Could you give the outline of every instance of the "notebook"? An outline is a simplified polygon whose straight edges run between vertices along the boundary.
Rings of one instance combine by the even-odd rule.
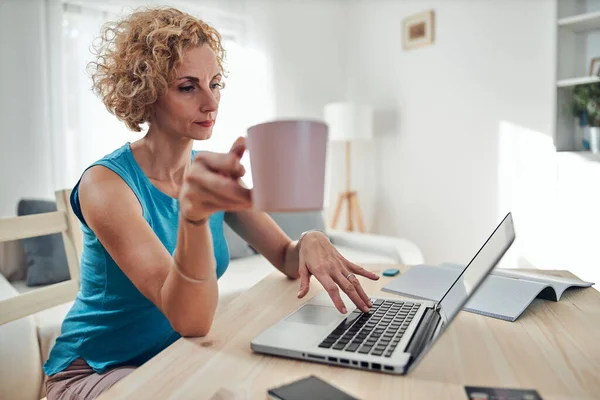
[[[482,284],[480,288],[465,306],[463,310],[513,322],[517,319],[535,298],[559,301],[565,290],[572,288],[578,288],[591,287],[593,283],[574,279],[551,276],[542,272],[527,272],[511,269],[495,269]],[[450,286],[465,267],[457,264],[442,264],[438,266],[421,265],[413,267],[401,276],[393,280],[382,289],[383,291],[409,297],[439,301]]]

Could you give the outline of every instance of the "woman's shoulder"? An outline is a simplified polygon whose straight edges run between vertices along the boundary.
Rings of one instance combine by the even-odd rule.
[[[94,180],[100,178],[112,176],[115,173],[125,180],[130,176],[135,174],[135,169],[130,152],[129,142],[100,158],[88,166],[82,174],[81,179],[90,179],[90,176],[94,176]],[[111,170],[113,173],[107,173],[106,169]],[[103,170],[105,172],[96,172]]]
[[[112,185],[122,186],[121,182],[124,181],[127,183],[132,173],[131,162],[128,155],[130,151],[129,142],[127,143],[89,165],[82,174],[74,190],[80,191],[82,189],[86,191],[94,188],[103,187],[106,185]]]
[[[111,152],[105,155],[94,163],[92,165],[106,161],[115,161],[124,159],[128,158],[130,151],[131,153],[130,147],[130,143],[128,142]]]
[[[88,216],[95,215],[103,219],[114,212],[114,207],[132,211],[136,211],[140,206],[137,195],[134,192],[127,173],[123,173],[122,169],[116,168],[105,163],[96,163],[89,167],[84,173],[72,193],[71,202],[73,209],[82,222],[86,223],[81,209],[88,207]]]

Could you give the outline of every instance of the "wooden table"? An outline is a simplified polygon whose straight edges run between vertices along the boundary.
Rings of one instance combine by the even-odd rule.
[[[537,300],[513,323],[465,312],[461,313],[416,368],[408,376],[397,376],[256,354],[250,348],[250,341],[262,331],[305,301],[296,298],[299,283],[288,279],[276,270],[248,291],[239,296],[218,312],[211,332],[204,338],[180,339],[105,393],[103,399],[132,398],[136,399],[167,398],[202,399],[266,399],[268,389],[314,374],[360,399],[467,399],[463,385],[523,388],[535,388],[544,399],[600,398],[600,293],[592,288],[567,291],[560,302]],[[384,276],[375,282],[360,278],[364,288],[371,295],[394,296],[379,289],[392,279]],[[314,278],[307,299],[324,289]],[[390,265],[369,265],[367,269],[379,273]],[[557,276],[574,276],[567,271],[546,271]]]

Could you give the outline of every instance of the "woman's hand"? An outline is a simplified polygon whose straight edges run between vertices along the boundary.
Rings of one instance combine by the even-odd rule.
[[[314,275],[329,294],[337,309],[342,313],[347,313],[346,308],[339,294],[340,287],[362,312],[368,312],[371,305],[368,295],[364,291],[357,278],[354,274],[363,276],[372,280],[378,280],[379,276],[360,267],[346,260],[331,243],[324,233],[318,232],[309,232],[301,239],[299,259],[299,271],[301,282],[298,298],[304,297],[309,290],[310,276]]]
[[[245,173],[245,168],[241,165],[240,160],[246,148],[244,138],[239,137],[233,145],[229,153],[198,152],[186,176],[179,195],[180,209],[181,214],[187,221],[198,222],[205,220],[213,213],[219,211],[238,211],[252,208],[251,191],[240,184],[240,179]]]

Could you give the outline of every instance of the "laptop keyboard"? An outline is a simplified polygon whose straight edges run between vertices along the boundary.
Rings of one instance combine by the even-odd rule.
[[[370,301],[374,304],[368,313],[363,313],[358,309],[354,311],[331,332],[319,345],[320,348],[329,348],[335,350],[390,357],[401,339],[421,304],[398,301],[386,301],[378,299]]]

